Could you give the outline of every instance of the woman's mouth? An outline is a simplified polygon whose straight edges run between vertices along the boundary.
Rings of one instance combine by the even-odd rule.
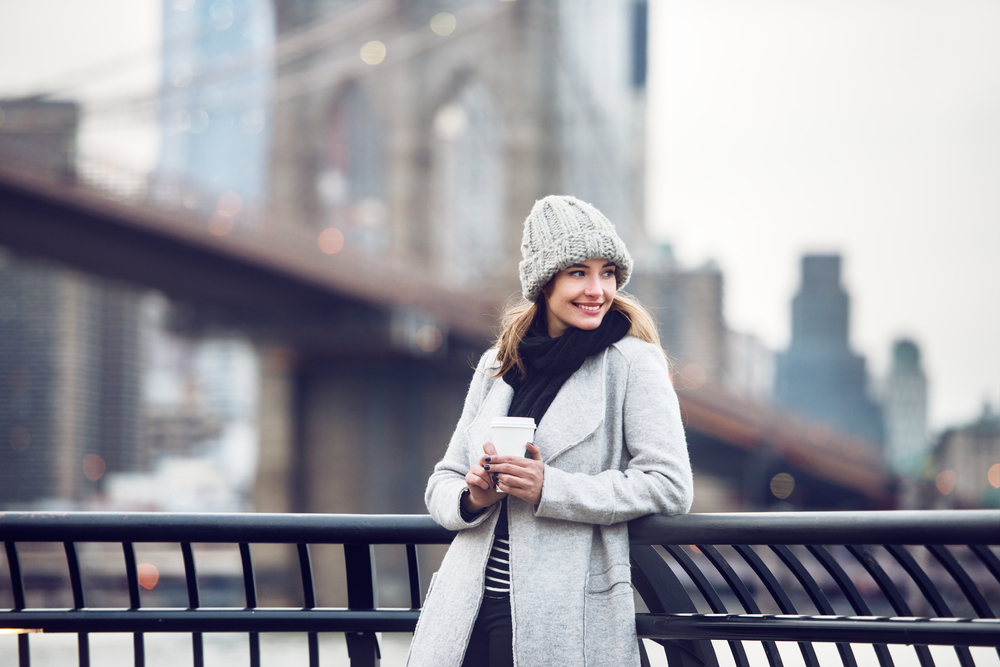
[[[599,312],[603,306],[600,304],[582,304],[576,303],[575,306],[585,311],[590,312]]]

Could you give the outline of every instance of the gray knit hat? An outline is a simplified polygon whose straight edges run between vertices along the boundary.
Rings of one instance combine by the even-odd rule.
[[[556,273],[572,265],[593,258],[602,258],[614,262],[617,267],[617,289],[621,288],[628,282],[632,267],[632,259],[611,222],[592,205],[570,196],[550,195],[536,202],[525,221],[521,249],[523,259],[518,266],[524,299],[535,302],[543,288]]]

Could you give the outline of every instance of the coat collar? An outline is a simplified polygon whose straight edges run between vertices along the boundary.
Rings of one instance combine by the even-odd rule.
[[[535,442],[541,449],[543,460],[549,462],[573,448],[593,433],[605,419],[606,405],[607,360],[608,348],[587,359],[581,368],[568,379],[558,393],[542,419],[535,436]],[[482,453],[482,444],[489,441],[492,421],[495,416],[506,416],[513,397],[513,389],[500,378],[495,378],[490,389],[468,431],[471,444],[470,465],[478,460]]]

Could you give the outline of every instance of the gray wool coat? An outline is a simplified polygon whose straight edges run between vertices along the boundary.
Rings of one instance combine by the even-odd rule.
[[[620,667],[639,664],[630,573],[627,521],[651,513],[685,513],[692,501],[692,474],[677,400],[662,352],[655,346],[628,335],[604,351],[589,358],[563,385],[537,428],[535,439],[545,464],[541,499],[537,507],[510,496],[508,502],[514,659],[516,667],[587,666]],[[462,414],[444,456],[429,479],[424,501],[434,519],[446,528],[459,531],[431,583],[407,658],[409,667],[460,667],[483,594],[485,567],[491,547],[499,502],[467,523],[460,514],[460,500],[466,485],[464,476],[482,454],[494,416],[506,416],[514,393],[508,384],[483,372],[494,367],[495,349],[484,354],[471,383]]]

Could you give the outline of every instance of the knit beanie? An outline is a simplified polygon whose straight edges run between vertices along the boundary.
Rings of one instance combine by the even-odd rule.
[[[608,259],[617,266],[617,289],[621,288],[628,282],[632,267],[632,259],[611,222],[592,205],[570,196],[550,195],[536,202],[525,221],[521,249],[523,259],[519,265],[523,297],[532,302],[536,301],[543,288],[556,273],[572,265],[594,258]]]

